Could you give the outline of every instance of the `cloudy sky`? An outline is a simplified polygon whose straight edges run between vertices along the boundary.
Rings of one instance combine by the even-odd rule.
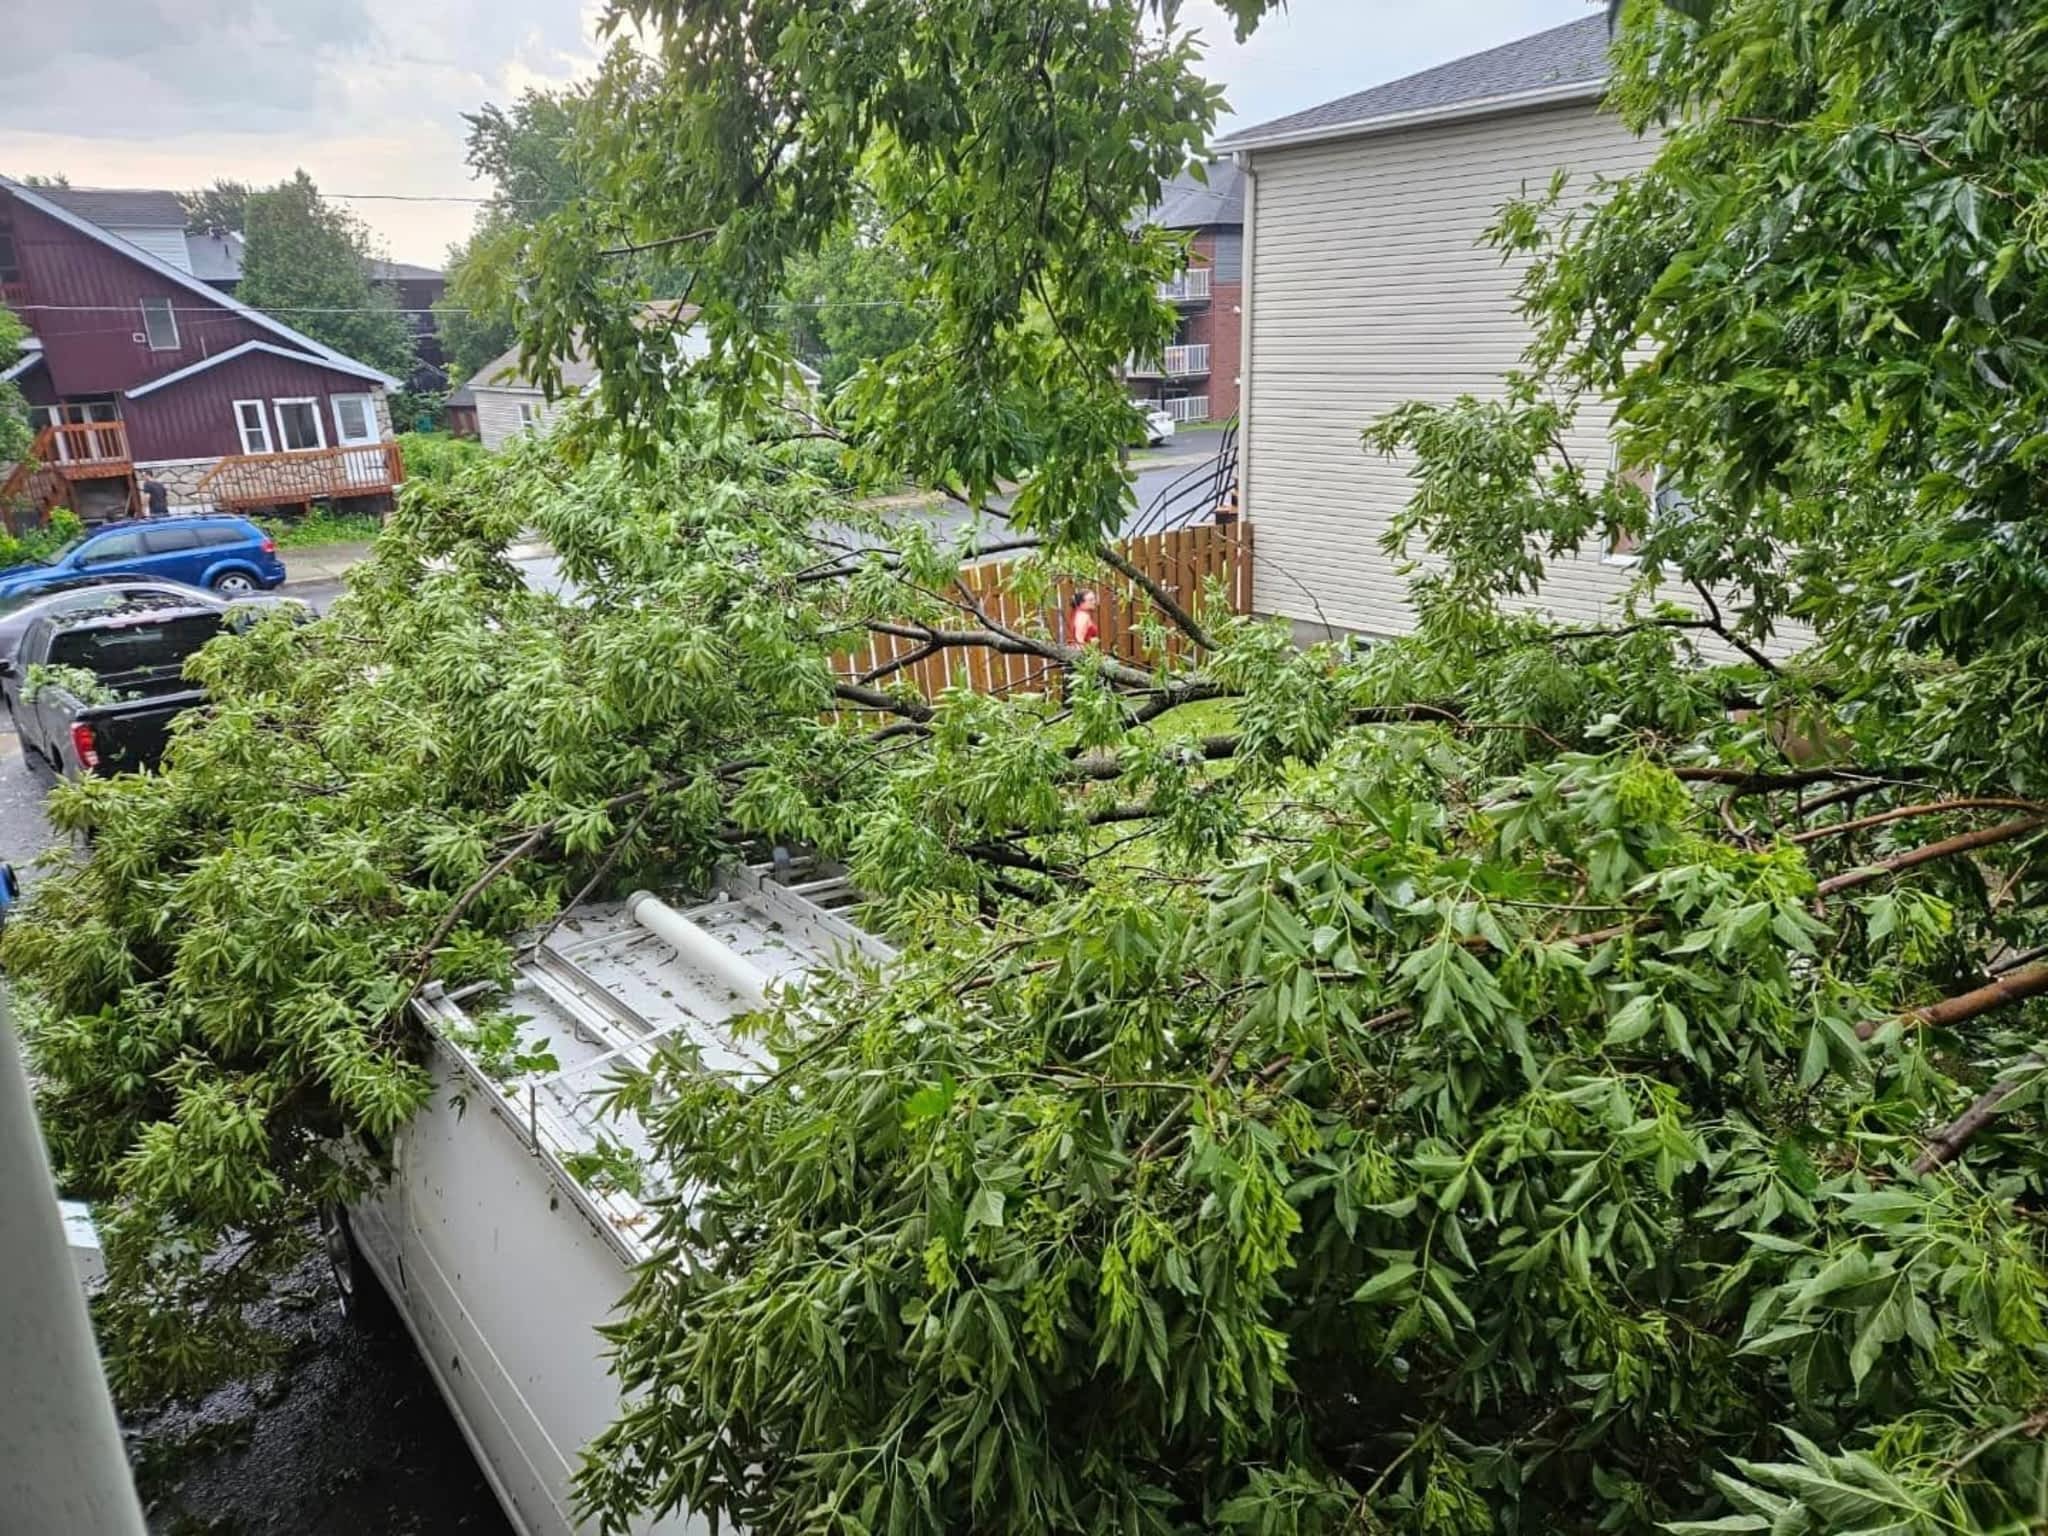
[[[75,185],[193,187],[223,176],[267,184],[303,166],[330,196],[342,193],[398,259],[435,263],[469,228],[477,189],[463,162],[463,112],[534,86],[566,83],[593,68],[601,0],[98,0],[92,5],[8,2],[0,60],[0,173],[65,173]],[[1241,48],[1210,0],[1190,0],[1184,15],[1210,39],[1209,72],[1228,87],[1236,123],[1259,122],[1585,15],[1590,0],[1295,0]]]

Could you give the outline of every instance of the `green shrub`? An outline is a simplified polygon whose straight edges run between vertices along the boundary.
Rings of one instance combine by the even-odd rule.
[[[12,535],[0,529],[0,567],[47,559],[84,532],[83,525],[74,512],[60,507],[52,512],[47,523],[43,527]]]
[[[488,451],[475,439],[459,438],[443,432],[407,432],[397,436],[407,480],[444,483],[453,479],[465,469],[487,457]]]

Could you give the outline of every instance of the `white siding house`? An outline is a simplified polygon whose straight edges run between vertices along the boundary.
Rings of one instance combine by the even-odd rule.
[[[1654,151],[1599,108],[1609,42],[1604,18],[1594,17],[1225,139],[1249,172],[1241,504],[1256,533],[1254,606],[1308,627],[1393,635],[1413,627],[1402,577],[1378,541],[1413,493],[1407,466],[1366,452],[1360,434],[1372,419],[1405,401],[1498,395],[1529,340],[1513,300],[1524,262],[1507,262],[1481,239],[1504,203],[1526,191],[1539,194],[1562,167],[1576,198],[1647,163]],[[1625,585],[1630,572],[1595,555],[1555,565],[1539,605],[1562,618],[1596,620]],[[1608,415],[1587,409],[1566,444],[1577,463],[1608,466]]]
[[[494,450],[523,432],[547,432],[574,396],[595,382],[598,376],[595,364],[579,352],[561,364],[561,393],[552,401],[521,372],[519,351],[516,347],[479,369],[470,382],[475,401],[478,434],[484,448]]]
[[[579,338],[575,354],[560,363],[560,392],[551,400],[522,371],[517,346],[478,370],[468,385],[474,396],[479,439],[487,449],[495,449],[522,432],[546,432],[568,406],[570,399],[596,383],[600,373],[594,361],[583,354]],[[693,323],[698,312],[695,306],[684,306],[679,314],[682,327],[675,337],[677,357],[688,363],[709,356],[710,341],[705,329]],[[657,301],[643,306],[647,321],[668,321],[676,310],[673,301]],[[798,371],[807,386],[815,388],[819,379],[815,371],[798,363]]]

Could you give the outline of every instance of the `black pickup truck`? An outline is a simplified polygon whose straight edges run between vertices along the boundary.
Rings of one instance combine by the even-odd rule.
[[[185,660],[221,631],[229,616],[219,604],[194,602],[166,594],[133,594],[112,605],[36,618],[11,661],[0,662],[0,684],[27,756],[40,754],[65,778],[153,768],[163,755],[173,718],[204,701],[204,694],[181,676]]]

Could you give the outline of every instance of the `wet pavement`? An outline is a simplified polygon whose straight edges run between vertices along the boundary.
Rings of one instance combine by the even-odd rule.
[[[318,1254],[274,1288],[265,1319],[292,1340],[284,1364],[275,1374],[232,1383],[195,1405],[173,1409],[130,1425],[129,1440],[150,1529],[159,1536],[196,1536],[200,1532],[239,1536],[511,1536],[511,1529],[403,1328],[372,1333],[343,1318]]]

